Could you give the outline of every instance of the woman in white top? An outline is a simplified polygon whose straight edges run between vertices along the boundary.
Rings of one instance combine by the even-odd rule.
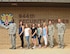
[[[27,43],[27,48],[29,49],[30,44],[29,41],[30,33],[30,29],[26,23],[24,33]]]

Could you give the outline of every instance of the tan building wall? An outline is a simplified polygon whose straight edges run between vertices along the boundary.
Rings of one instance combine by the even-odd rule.
[[[15,21],[17,23],[17,27],[18,27],[19,20],[23,20],[25,24],[27,22],[28,24],[32,24],[32,22],[34,23],[41,23],[42,24],[43,21],[46,21],[47,24],[48,24],[48,20],[51,19],[54,21],[54,25],[56,25],[56,22],[58,22],[56,21],[59,18],[63,19],[64,22],[65,22],[66,25],[66,33],[65,33],[65,38],[64,38],[65,44],[70,44],[70,8],[62,8],[62,7],[0,7],[0,15],[4,13],[12,13],[14,17]],[[9,36],[8,36],[8,33],[7,30],[5,30],[6,29],[0,28],[0,43],[2,45],[2,44],[9,44]],[[18,34],[17,34],[17,44],[19,44],[21,42],[19,41],[20,40]],[[57,32],[55,28],[55,34],[54,37],[56,40],[57,41]],[[27,20],[26,22],[25,20]],[[34,20],[36,20],[34,21]],[[32,21],[33,20],[33,21]]]

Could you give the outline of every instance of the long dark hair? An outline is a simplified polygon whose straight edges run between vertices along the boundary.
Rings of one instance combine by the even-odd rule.
[[[20,23],[21,22],[22,22],[22,26],[23,25],[23,21],[21,21],[19,21],[19,28],[21,26]]]

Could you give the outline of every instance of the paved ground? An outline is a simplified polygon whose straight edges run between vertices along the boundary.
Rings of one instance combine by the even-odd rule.
[[[46,48],[48,49],[32,49],[34,50],[30,49],[19,49],[13,50],[7,49],[3,49],[1,50],[0,48],[0,54],[70,54],[70,49],[52,49]]]
[[[53,48],[48,48],[50,47],[45,48],[41,47],[43,48],[30,49],[24,48],[23,49],[18,46],[17,45],[17,49],[16,50],[12,49],[14,50],[8,48],[11,46],[5,45],[0,45],[0,54],[70,54],[70,45],[67,46],[63,49],[57,48],[57,46],[56,46]],[[1,49],[1,47],[2,47],[2,48]],[[5,47],[5,48],[4,49],[4,47]]]

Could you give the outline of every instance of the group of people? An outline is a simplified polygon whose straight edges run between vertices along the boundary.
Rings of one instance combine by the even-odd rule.
[[[36,41],[38,38],[38,44],[40,49],[42,46],[41,39],[43,36],[44,46],[46,48],[49,42],[49,45],[52,49],[54,46],[54,35],[55,31],[54,33],[55,29],[55,28],[51,20],[48,21],[48,26],[45,21],[42,26],[39,24],[37,24],[37,26],[34,24],[33,23],[31,27],[30,28],[28,24],[23,25],[23,21],[20,21],[19,24],[19,35],[21,42],[21,47],[24,48],[24,36],[25,38],[27,43],[27,47],[28,49],[31,48],[33,49],[36,48],[37,42]],[[60,48],[64,48],[64,38],[65,28],[65,24],[60,20],[62,19],[58,19],[58,24],[57,22],[56,27],[58,31],[58,47]],[[16,27],[16,22],[15,24],[13,19],[12,22],[9,26],[5,26],[7,27],[3,26],[1,27],[5,27],[7,30],[9,27],[9,33],[11,41],[12,47],[9,49],[16,49],[16,32],[17,28]],[[31,37],[33,45],[34,46],[30,46],[30,40],[29,42],[30,38]],[[36,40],[36,38],[37,38],[37,39]]]

